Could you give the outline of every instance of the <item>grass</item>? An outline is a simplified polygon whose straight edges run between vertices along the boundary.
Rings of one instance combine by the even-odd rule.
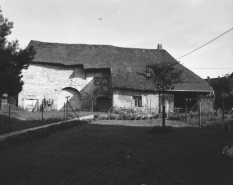
[[[156,118],[158,119],[141,120],[108,120],[100,120],[93,122],[93,124],[108,125],[116,125],[125,126],[148,127],[158,126],[162,125],[162,119],[160,118]],[[194,126],[192,125],[186,124],[186,123],[173,120],[165,120],[165,124],[168,126],[179,127],[185,127]]]
[[[233,183],[233,159],[221,154],[224,145],[233,146],[233,140],[224,136],[221,132],[217,132],[191,127],[174,127],[173,132],[165,135],[148,134],[152,127],[138,127],[114,125],[110,125],[112,121],[105,125],[91,124],[85,125],[85,127],[77,126],[72,129],[60,131],[40,140],[31,141],[23,145],[10,148],[0,152],[0,184],[41,184],[46,185],[59,184],[63,184],[71,179],[77,182],[80,177],[91,172],[95,169],[101,169],[101,166],[108,164],[108,172],[88,177],[93,179],[96,184],[100,178],[105,179],[113,174],[115,169],[118,168],[121,161],[125,161],[133,167],[137,165],[137,171],[143,173],[136,176],[129,176],[133,180],[135,184],[140,184],[134,180],[138,177],[144,177],[145,166],[150,166],[154,171],[168,176],[185,185],[207,184],[216,185],[222,184],[229,185]],[[118,179],[132,172],[126,170],[124,174],[118,174]],[[141,121],[143,126],[145,121]],[[139,166],[139,163],[144,165]]]
[[[0,134],[3,134],[9,132],[17,131],[21,130],[35,127],[54,123],[59,122],[64,120],[64,112],[60,111],[53,111],[43,112],[43,122],[42,119],[42,112],[29,112],[19,108],[12,108],[11,110],[10,121],[9,118],[9,114],[7,106],[5,109],[0,110]],[[96,113],[90,112],[84,112],[78,111],[76,113],[79,117],[94,114]],[[68,112],[67,116],[67,120],[76,118],[76,117],[75,113],[72,112]]]

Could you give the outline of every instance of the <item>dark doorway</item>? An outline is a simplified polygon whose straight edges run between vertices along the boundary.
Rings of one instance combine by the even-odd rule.
[[[111,107],[111,97],[109,96],[99,96],[96,101],[97,105],[96,106],[96,110],[99,111],[106,111],[104,112],[108,111]]]
[[[185,104],[187,107],[188,111],[193,110],[191,111],[195,111],[197,110],[197,106],[194,106],[197,104],[198,98],[197,100],[198,94],[197,92],[175,92],[174,95],[174,108],[179,112],[185,112]]]

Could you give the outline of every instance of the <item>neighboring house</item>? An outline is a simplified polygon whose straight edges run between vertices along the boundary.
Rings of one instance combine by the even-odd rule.
[[[205,79],[208,83],[211,87],[212,86],[217,83],[218,83],[219,80],[223,78],[224,78],[226,77],[222,77],[218,76],[218,78],[210,78],[208,75],[207,79]],[[228,77],[233,83],[233,73],[232,71],[231,75],[228,76]]]
[[[69,95],[69,101],[73,108],[77,110],[108,110],[112,107],[121,108],[119,107],[131,108],[137,111],[145,113],[152,112],[160,112],[161,106],[161,101],[160,94],[151,81],[146,80],[144,76],[139,73],[144,73],[146,64],[156,63],[166,61],[177,62],[170,54],[159,45],[158,49],[124,48],[106,45],[67,44],[39,42],[40,41],[32,41],[28,44],[34,46],[36,53],[34,60],[30,64],[28,69],[22,72],[24,84],[23,89],[18,98],[18,105],[28,110],[38,109],[44,99],[49,102],[53,109],[59,110],[63,109],[64,103]],[[200,97],[208,94],[213,91],[206,81],[201,78],[180,64],[179,67],[184,69],[185,82],[181,84],[177,84],[173,90],[166,94],[166,112],[173,112],[174,108],[184,106],[184,98],[191,98],[195,101],[190,103],[190,107],[194,105]]]

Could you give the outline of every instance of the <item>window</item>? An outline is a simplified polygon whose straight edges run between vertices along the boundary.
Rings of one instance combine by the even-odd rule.
[[[136,107],[142,107],[142,96],[133,96],[133,97],[135,104]]]
[[[107,78],[103,78],[102,81],[102,91],[104,92],[108,92],[108,89],[109,83]]]
[[[96,85],[100,85],[100,78],[94,78],[94,84]]]

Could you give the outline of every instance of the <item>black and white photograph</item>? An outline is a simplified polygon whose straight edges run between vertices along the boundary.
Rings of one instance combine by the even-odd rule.
[[[233,185],[233,0],[0,0],[0,185]]]

